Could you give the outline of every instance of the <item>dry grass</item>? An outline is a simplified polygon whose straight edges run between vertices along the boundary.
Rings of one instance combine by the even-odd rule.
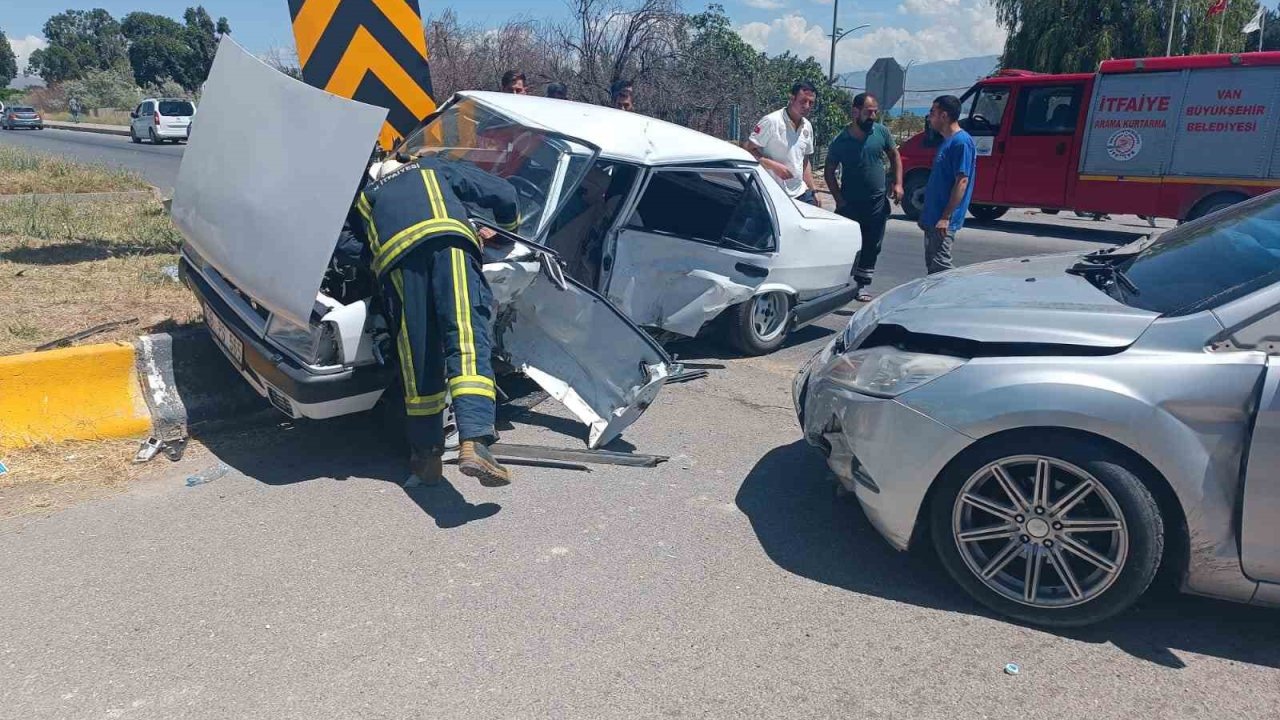
[[[129,339],[145,333],[195,321],[201,316],[199,306],[189,291],[165,272],[177,264],[180,237],[158,200],[77,202],[22,200],[0,203],[0,355],[29,351],[42,344],[100,324],[138,317],[138,322],[86,340],[92,342]]]
[[[146,189],[147,185],[137,174],[121,169],[114,169],[101,166],[80,164],[64,158],[34,152],[11,146],[0,146],[0,195],[36,193],[70,193],[124,191]]]
[[[129,126],[131,122],[130,111],[126,110],[103,109],[96,111],[96,114],[88,115],[82,114],[79,119],[82,123]],[[42,117],[46,120],[73,122],[70,112],[61,111],[42,113]]]
[[[138,479],[147,470],[146,466],[132,465],[131,460],[138,446],[136,440],[110,440],[106,441],[80,441],[43,445],[1,453],[8,472],[0,477],[0,520],[29,516],[43,516],[84,501],[123,492],[131,481]]]

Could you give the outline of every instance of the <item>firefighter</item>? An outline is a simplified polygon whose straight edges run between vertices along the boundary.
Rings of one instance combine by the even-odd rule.
[[[392,324],[404,391],[411,455],[411,477],[408,484],[437,484],[442,478],[446,392],[451,399],[460,440],[459,466],[462,473],[491,488],[510,484],[510,472],[493,458],[488,446],[495,440],[496,387],[491,367],[492,293],[482,273],[482,242],[469,218],[468,206],[491,210],[495,224],[512,231],[519,227],[518,198],[511,184],[466,162],[423,157],[406,164],[367,185],[357,196],[355,208],[363,222],[356,222],[371,253],[371,266],[379,281],[388,318]]]

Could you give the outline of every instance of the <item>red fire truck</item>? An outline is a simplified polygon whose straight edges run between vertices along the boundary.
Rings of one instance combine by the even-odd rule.
[[[1009,69],[982,80],[961,97],[964,114],[960,124],[973,136],[979,153],[970,214],[989,221],[1016,207],[1193,219],[1280,186],[1280,144],[1277,140],[1277,119],[1280,112],[1280,52],[1170,57],[1103,61],[1097,74],[1043,74]],[[939,136],[928,130],[909,139],[900,149],[905,171],[903,208],[909,218],[917,219]]]

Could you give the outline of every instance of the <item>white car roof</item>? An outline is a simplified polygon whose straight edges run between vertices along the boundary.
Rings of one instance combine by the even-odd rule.
[[[755,162],[754,158],[743,148],[694,130],[637,113],[573,101],[493,92],[465,91],[457,95],[474,99],[493,107],[529,126],[561,133],[589,142],[601,148],[601,156],[646,165],[659,165],[703,162],[738,161]]]

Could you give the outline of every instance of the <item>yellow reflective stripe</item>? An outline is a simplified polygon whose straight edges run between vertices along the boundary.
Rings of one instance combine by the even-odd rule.
[[[467,388],[460,388],[452,393],[453,397],[472,396],[480,396],[496,401],[496,393],[493,389],[489,389],[476,387],[469,387]]]
[[[491,388],[496,387],[494,382],[491,378],[481,375],[460,375],[449,380],[449,384],[450,388],[466,384],[476,384]]]
[[[477,375],[475,355],[474,336],[472,328],[465,252],[455,247],[450,248],[453,272],[456,320],[458,328],[461,357],[460,362],[461,375]]]
[[[423,396],[406,399],[406,410],[407,414],[417,416],[426,416],[439,414],[445,410],[448,404],[445,393],[438,393],[427,396]]]
[[[379,249],[375,250],[374,271],[379,274],[395,262],[398,257],[420,240],[433,234],[460,234],[478,245],[478,241],[470,227],[459,221],[449,218],[422,221],[396,234]]]
[[[359,194],[356,205],[357,209],[366,222],[371,248],[376,253],[379,247],[376,227],[372,215],[372,210],[365,193],[362,190]]]
[[[450,379],[448,383],[450,393],[455,397],[474,395],[485,397],[496,401],[495,384],[491,379],[483,376],[477,375],[473,376],[461,376]]]
[[[401,366],[401,372],[406,402],[411,398],[418,397],[412,354],[407,328],[404,309],[406,303],[401,270],[394,270],[391,275],[392,282],[400,299],[401,307],[400,327],[397,336],[397,349]]]
[[[422,170],[422,175],[427,194],[432,208],[433,217],[438,218],[444,218],[448,217],[448,213],[440,187],[434,170]]]

